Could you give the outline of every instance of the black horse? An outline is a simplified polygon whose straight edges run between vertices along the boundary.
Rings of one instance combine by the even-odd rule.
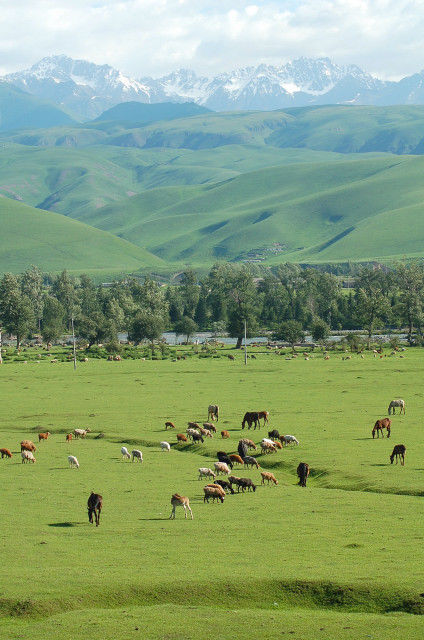
[[[306,482],[309,475],[310,469],[308,464],[306,463],[300,462],[297,468],[297,474],[299,478],[299,483],[297,483],[301,486],[306,487]]]
[[[101,511],[102,507],[102,499],[103,501],[102,495],[91,492],[87,504],[88,510],[88,514],[89,522],[93,524],[93,515],[94,515],[96,526],[99,526],[100,516]]]

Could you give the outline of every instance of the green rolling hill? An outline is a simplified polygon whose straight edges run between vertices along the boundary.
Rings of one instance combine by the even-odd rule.
[[[86,272],[99,275],[110,275],[142,269],[153,269],[162,267],[162,260],[127,241],[58,214],[40,210],[6,198],[0,198],[0,223],[2,230],[0,242],[0,271],[20,272],[34,263],[45,271],[58,271],[65,268],[79,273]]]
[[[137,268],[135,262],[172,268],[179,265],[207,266],[217,259],[236,260],[258,260],[271,264],[283,261],[320,262],[424,256],[424,232],[421,228],[424,210],[424,107],[336,107],[332,106],[271,112],[209,113],[141,126],[120,122],[97,122],[0,134],[0,195],[30,206],[35,217],[39,208],[78,220],[122,244],[126,239],[131,272]],[[57,225],[57,248],[64,242]],[[100,252],[96,250],[96,259],[103,270]]]
[[[320,261],[375,258],[386,259],[404,254],[417,254],[419,242],[424,246],[424,157],[386,156],[332,163],[296,164],[250,172],[217,184],[167,188],[151,190],[120,203],[100,209],[82,218],[86,222],[144,246],[167,261],[201,263],[223,258],[228,260],[259,259],[269,262],[284,261]],[[396,228],[405,214],[405,224],[398,242],[389,222],[391,212],[396,210]],[[382,233],[376,233],[383,221],[389,227]]]

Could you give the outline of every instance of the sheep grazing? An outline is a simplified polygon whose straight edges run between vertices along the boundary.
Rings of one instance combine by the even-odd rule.
[[[208,430],[214,433],[218,432],[217,431],[215,425],[211,424],[213,423],[203,423],[203,427]]]
[[[233,483],[234,484],[238,485],[237,484],[240,479],[239,477],[232,475],[231,474],[228,478],[228,481],[231,487],[232,487]]]
[[[87,428],[88,429],[84,429],[76,428],[73,433],[76,439],[80,438],[81,437],[82,439],[86,438],[87,434],[87,433],[91,432],[91,430]]]
[[[172,422],[168,421],[166,422],[165,423],[165,429],[171,428],[174,429],[176,428],[174,424]]]
[[[189,439],[193,439],[193,436],[198,435],[199,435],[199,431],[196,431],[198,430],[192,428],[188,428],[186,431],[186,433],[189,438]]]
[[[66,433],[66,442],[68,442],[72,441],[73,437],[73,434],[72,433],[68,433],[67,435]]]
[[[1,458],[3,459],[4,457],[9,458],[11,458],[13,454],[11,453],[9,449],[5,448],[1,448],[0,450]]]
[[[199,425],[199,430],[201,435],[212,438],[213,436],[212,432],[209,430],[203,427],[200,427]]]
[[[244,461],[243,461],[242,457],[236,454],[230,454],[228,457],[230,458],[231,462],[241,464],[239,465],[244,465]]]
[[[188,422],[188,428],[191,429],[198,430],[200,429],[199,425],[195,422]]]
[[[250,478],[240,478],[237,486],[242,488],[242,493],[247,488],[249,492],[252,489],[254,493],[256,490],[256,486]]]
[[[392,453],[390,456],[390,461],[392,465],[394,460],[396,457],[396,464],[398,463],[398,459],[400,459],[402,467],[404,465],[406,449],[405,445],[401,444],[399,444],[394,446]]]
[[[141,464],[143,461],[143,456],[141,451],[139,450],[135,450],[134,448],[131,453],[132,458],[132,462],[134,462],[134,460],[138,460]]]
[[[36,447],[32,441],[28,440],[24,440],[20,442],[21,452],[22,452],[25,450],[29,451],[34,452],[36,451]]]
[[[229,433],[227,430],[223,430],[222,432],[221,430],[221,436],[223,439],[230,438],[230,434]]]
[[[181,506],[184,510],[185,514],[185,518],[187,518],[187,509],[188,509],[193,520],[193,515],[189,503],[189,499],[176,493],[172,495],[171,500],[172,509],[170,519],[175,519],[175,512],[177,506]]]
[[[36,460],[32,452],[33,451],[26,450],[21,451],[22,463],[25,463],[30,462],[34,463],[37,461]]]
[[[255,466],[258,470],[260,467],[260,466],[255,458],[251,456],[245,456],[243,460],[246,467],[246,468]]]
[[[204,502],[209,502],[209,498],[212,498],[214,503],[215,499],[223,503],[226,495],[224,489],[219,485],[213,485],[207,485],[203,488],[204,494]]]
[[[162,441],[160,444],[162,451],[170,451],[171,447],[169,443],[165,441]]]
[[[239,441],[240,442],[246,444],[249,450],[250,449],[257,450],[257,446],[256,445],[252,440],[245,438]]]
[[[39,432],[38,437],[39,443],[42,440],[47,440],[50,435],[51,435],[50,432],[46,432],[44,433],[40,433]]]
[[[204,443],[204,440],[202,434],[198,433],[194,433],[193,432],[192,437],[193,442],[200,442]]]
[[[285,436],[281,436],[280,439],[281,443],[285,445],[286,446],[291,444],[295,444],[297,446],[299,445],[299,441],[292,435],[283,435]]]
[[[264,454],[272,453],[276,451],[276,448],[273,442],[270,442],[262,441],[260,444],[263,455]]]
[[[71,455],[69,455],[68,458],[68,460],[70,468],[75,468],[79,469],[79,463],[76,457]]]
[[[177,434],[177,442],[188,442],[188,437],[183,434],[179,433],[181,434]]]
[[[207,468],[200,468],[198,469],[199,473],[199,480],[205,477],[210,477],[214,479],[215,481],[216,475],[211,469]]]
[[[224,474],[229,475],[230,471],[230,469],[228,465],[224,462],[214,462],[214,467],[216,471],[216,475]]]
[[[123,458],[122,458],[123,460],[128,459],[128,460],[131,459],[131,455],[128,450],[124,445],[121,449],[121,453]]]
[[[272,482],[276,485],[278,485],[278,482],[274,475],[270,472],[269,472],[263,471],[265,472],[261,472],[261,478],[262,476],[261,484],[265,484],[265,480],[267,480],[269,486],[270,481]]]
[[[229,493],[234,494],[234,490],[232,488],[231,484],[224,480],[218,479],[214,481],[214,483],[220,486],[226,491],[231,492]]]

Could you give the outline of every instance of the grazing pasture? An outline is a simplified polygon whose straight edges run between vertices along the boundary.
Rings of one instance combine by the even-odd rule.
[[[176,361],[88,361],[74,372],[71,363],[11,363],[0,367],[0,446],[15,454],[0,461],[1,558],[0,636],[9,640],[80,637],[108,640],[132,637],[197,639],[213,635],[234,639],[250,637],[273,638],[286,636],[304,640],[404,637],[413,640],[423,637],[424,598],[423,550],[424,432],[423,350],[409,349],[405,358],[374,359],[372,353],[344,362],[340,353],[325,361],[321,353],[289,361],[258,348],[246,368],[238,353],[235,361],[193,358]],[[258,489],[226,495],[224,502],[203,502],[203,483],[198,480],[199,468],[214,468],[219,449],[235,455],[240,438],[250,438],[258,445],[274,428],[283,434],[295,434],[301,445],[278,449],[271,455],[253,452],[260,466],[234,472],[252,480]],[[219,425],[231,436],[223,441],[218,433],[202,442],[177,442],[176,434],[185,430],[188,421],[203,422],[211,398],[220,404]],[[372,439],[370,426],[385,416],[391,398],[405,398],[407,414],[392,416],[392,438]],[[267,407],[270,422],[259,429],[241,429],[242,416],[248,408]],[[41,432],[52,434],[36,451],[37,464],[21,464],[20,442],[36,439]],[[91,526],[87,517],[87,499],[92,491],[103,497],[100,527]],[[185,519],[183,509],[176,509],[176,520],[170,520],[170,498],[175,493],[188,497],[194,518]],[[144,464],[123,464],[121,448],[142,450]],[[389,463],[394,443],[406,444],[405,466]],[[306,489],[299,487],[296,472],[299,462],[307,462],[311,470]],[[270,471],[278,480],[278,485],[261,485],[261,471]],[[65,436],[77,429],[89,430],[86,437],[66,442]],[[76,456],[80,464],[78,472],[69,472],[68,455]],[[163,454],[160,442],[169,441],[172,450]],[[177,431],[164,429],[170,419]]]

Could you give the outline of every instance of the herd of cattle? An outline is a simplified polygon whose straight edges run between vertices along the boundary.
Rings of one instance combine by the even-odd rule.
[[[216,501],[223,503],[226,495],[235,493],[234,487],[237,487],[237,492],[256,491],[257,485],[249,478],[233,475],[233,467],[237,465],[247,468],[261,469],[258,461],[250,452],[259,448],[250,438],[243,438],[238,441],[237,454],[217,451],[217,460],[214,464],[214,469],[203,467],[198,469],[198,478],[212,480],[203,487],[204,502]],[[197,422],[189,422],[185,434],[178,433],[176,444],[190,441],[203,443],[206,437],[212,438],[217,431],[214,422],[219,420],[219,405],[209,405],[208,410],[208,418],[213,422],[204,422],[201,427]],[[263,455],[275,452],[285,446],[293,445],[298,446],[299,442],[294,435],[282,435],[274,428],[259,443]],[[269,421],[269,411],[258,411],[256,412],[246,412],[242,421],[242,429],[247,428],[260,429],[262,419],[264,427]],[[89,522],[99,524],[103,500],[102,495],[91,492],[87,503]],[[35,453],[36,447],[31,440],[23,440],[20,444],[22,463],[36,463]],[[184,510],[186,519],[188,510],[193,520],[193,514],[187,497],[174,493],[171,499],[172,509],[170,519],[175,518],[175,508],[180,505]],[[376,421],[372,431],[372,438],[384,436],[384,428],[387,432],[387,439],[391,434],[391,418],[384,418]],[[297,467],[298,484],[304,488],[311,470],[307,463],[300,462]],[[390,459],[391,464],[400,462],[404,466],[406,447],[402,444],[394,446]],[[121,450],[122,458],[143,463],[142,450],[134,449],[130,452],[124,445]],[[91,429],[76,429],[71,433],[65,434],[68,443],[74,439],[85,438]],[[261,484],[271,483],[278,486],[278,481],[272,472],[261,471]],[[394,414],[397,407],[405,414],[405,400],[392,400],[387,411]],[[75,456],[69,454],[68,461],[70,467],[79,469],[79,462]],[[11,458],[13,454],[8,448],[0,448],[1,458]],[[163,440],[160,444],[162,451],[171,451],[171,444]],[[38,433],[38,442],[49,439],[50,432]],[[165,430],[177,428],[168,420],[165,424]],[[225,439],[230,437],[229,431],[223,430],[220,436]],[[227,480],[217,477],[221,475],[226,476]]]

